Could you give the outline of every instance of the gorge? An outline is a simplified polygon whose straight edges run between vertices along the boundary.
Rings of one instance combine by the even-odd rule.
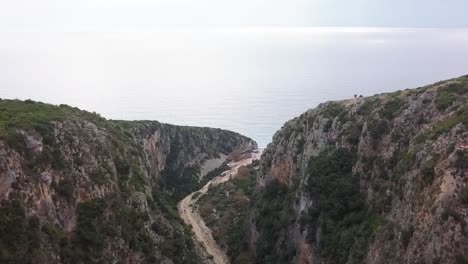
[[[351,263],[468,263],[468,75],[424,87],[365,97],[324,103],[287,122],[274,136],[258,161],[251,160],[258,155],[255,141],[239,134],[221,129],[177,126],[151,121],[115,121],[65,105],[55,106],[32,101],[0,100],[0,263],[7,263]],[[194,213],[208,230],[210,242],[225,255],[218,257],[201,242],[190,218]]]

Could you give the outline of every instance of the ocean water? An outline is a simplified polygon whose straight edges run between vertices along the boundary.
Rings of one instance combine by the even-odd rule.
[[[30,99],[57,104],[63,103],[99,113],[108,119],[143,120],[156,120],[173,124],[216,127],[232,130],[254,138],[261,146],[266,146],[283,123],[324,101],[349,98],[356,94],[369,95],[425,85],[441,80],[468,74],[468,29],[390,29],[368,28],[293,28],[263,29],[244,30],[166,31],[142,32],[60,32],[38,33],[4,33],[0,38],[0,98]]]

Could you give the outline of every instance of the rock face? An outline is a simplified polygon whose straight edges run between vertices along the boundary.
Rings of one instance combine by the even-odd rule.
[[[131,122],[106,120],[96,115],[65,106],[53,106],[39,103],[4,100],[0,102],[0,242],[0,263],[200,263],[201,259],[189,232],[182,224],[176,210],[177,199],[197,187],[201,167],[206,160],[225,157],[234,150],[251,150],[257,147],[254,141],[238,134],[218,129],[174,126],[155,122]]]
[[[425,87],[398,92],[323,104],[286,123],[275,135],[272,142],[263,153],[257,186],[259,195],[251,215],[250,245],[259,263],[468,263],[468,153],[465,147],[468,139],[468,76]]]

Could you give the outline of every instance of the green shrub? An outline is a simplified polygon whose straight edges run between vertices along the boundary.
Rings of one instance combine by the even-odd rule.
[[[3,202],[0,208],[0,263],[32,263],[35,261],[41,261],[37,258],[40,252],[38,251],[41,239],[39,219],[34,217],[27,217],[24,207],[19,200],[11,200]]]
[[[455,96],[453,93],[444,91],[440,93],[439,93],[435,101],[436,102],[436,106],[438,110],[442,111],[446,109],[453,104],[455,100]]]
[[[412,166],[413,166],[415,157],[415,153],[406,149],[402,151],[399,157],[397,165],[396,170],[399,175],[402,175],[406,173],[411,170]]]
[[[421,132],[420,134],[416,136],[415,141],[416,144],[420,144],[426,142],[428,138],[428,134],[424,132]]]
[[[106,204],[105,199],[96,199],[89,201],[78,204],[77,211],[77,215],[78,213],[76,232],[77,236],[74,245],[80,249],[80,253],[81,252],[85,253],[81,256],[84,259],[89,261],[91,259],[99,256],[104,247],[104,242],[105,236],[100,233],[98,228],[103,219],[102,218]]]
[[[276,248],[278,241],[281,235],[286,229],[291,220],[293,220],[293,210],[291,206],[294,198],[293,195],[293,191],[286,186],[275,180],[264,189],[261,195],[262,206],[259,209],[259,213],[256,224],[260,233],[256,250],[256,255],[258,263],[289,263],[293,258],[287,259],[287,252],[283,251],[277,251]]]
[[[380,116],[389,119],[393,119],[401,110],[404,104],[402,100],[400,98],[396,97],[394,97],[386,102],[383,107],[379,112]]]
[[[117,156],[114,160],[114,163],[118,174],[123,176],[124,175],[128,175],[130,172],[130,166],[129,162],[125,159],[118,157]]]
[[[162,171],[161,176],[162,184],[166,190],[173,191],[173,195],[175,199],[181,199],[188,194],[193,191],[200,187],[199,179],[200,171],[200,167],[189,167],[176,170],[168,168],[166,168]]]
[[[344,106],[338,103],[332,102],[330,102],[322,109],[321,114],[326,118],[334,118],[336,117],[345,109]]]
[[[91,180],[95,183],[99,185],[103,185],[108,181],[108,177],[106,175],[106,170],[102,168],[99,168],[89,173],[89,176]]]
[[[21,153],[24,153],[26,150],[26,144],[24,135],[22,134],[18,131],[14,129],[9,129],[6,137],[6,141],[9,147],[16,150]]]
[[[368,130],[370,133],[371,138],[375,140],[379,140],[382,136],[388,133],[390,129],[387,121],[382,119],[372,119],[368,124]]]
[[[428,184],[432,183],[433,180],[435,175],[435,171],[434,169],[436,165],[436,163],[434,159],[429,159],[421,165],[421,172],[423,176],[424,181]]]
[[[466,83],[457,82],[453,82],[443,87],[439,88],[439,93],[444,92],[453,93],[461,95],[467,92],[468,92],[468,84]]]
[[[461,123],[465,125],[468,125],[468,106],[466,105],[459,110],[457,112],[454,116],[451,116],[437,123],[432,127],[431,136],[432,139],[436,139],[438,137],[442,134],[449,132],[452,128]]]
[[[357,111],[358,114],[360,115],[369,116],[374,110],[380,101],[380,99],[376,98],[368,98],[367,100],[366,98],[364,102]]]
[[[58,106],[36,102],[29,100],[23,102],[19,100],[0,100],[0,137],[8,136],[11,130],[9,129],[21,129],[26,131],[39,129],[42,133],[53,128],[49,126],[51,121],[62,121],[66,119],[72,119],[76,117],[82,117],[96,123],[103,123],[104,119],[95,113],[91,113],[67,106],[64,105]]]
[[[344,149],[337,150],[321,152],[317,157],[311,158],[308,168],[308,177],[307,190],[310,194],[310,198],[314,203],[314,207],[309,209],[309,213],[301,222],[309,231],[309,239],[313,243],[319,229],[321,230],[321,240],[319,245],[325,258],[331,263],[345,263],[349,260],[353,263],[362,263],[366,257],[369,245],[377,228],[381,222],[380,218],[369,211],[365,203],[365,198],[360,191],[360,179],[351,172],[356,160],[356,154]]]
[[[132,175],[132,176],[130,179],[130,183],[134,186],[137,191],[144,192],[146,188],[144,187],[149,186],[149,184],[143,173],[143,172],[139,166],[133,165],[131,167]]]

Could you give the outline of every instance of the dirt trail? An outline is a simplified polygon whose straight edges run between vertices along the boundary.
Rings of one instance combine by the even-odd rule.
[[[213,257],[213,262],[217,264],[229,264],[229,259],[225,253],[216,242],[212,236],[211,230],[206,226],[198,211],[194,209],[194,205],[199,198],[205,194],[211,186],[215,186],[231,179],[236,175],[238,170],[241,166],[245,166],[252,163],[252,161],[260,158],[261,153],[252,153],[252,157],[241,160],[237,162],[231,162],[229,165],[231,170],[224,171],[221,175],[216,177],[211,180],[199,190],[192,193],[179,202],[178,209],[179,214],[185,223],[191,226],[197,239],[204,247],[207,253]],[[200,193],[197,197],[196,193]]]

